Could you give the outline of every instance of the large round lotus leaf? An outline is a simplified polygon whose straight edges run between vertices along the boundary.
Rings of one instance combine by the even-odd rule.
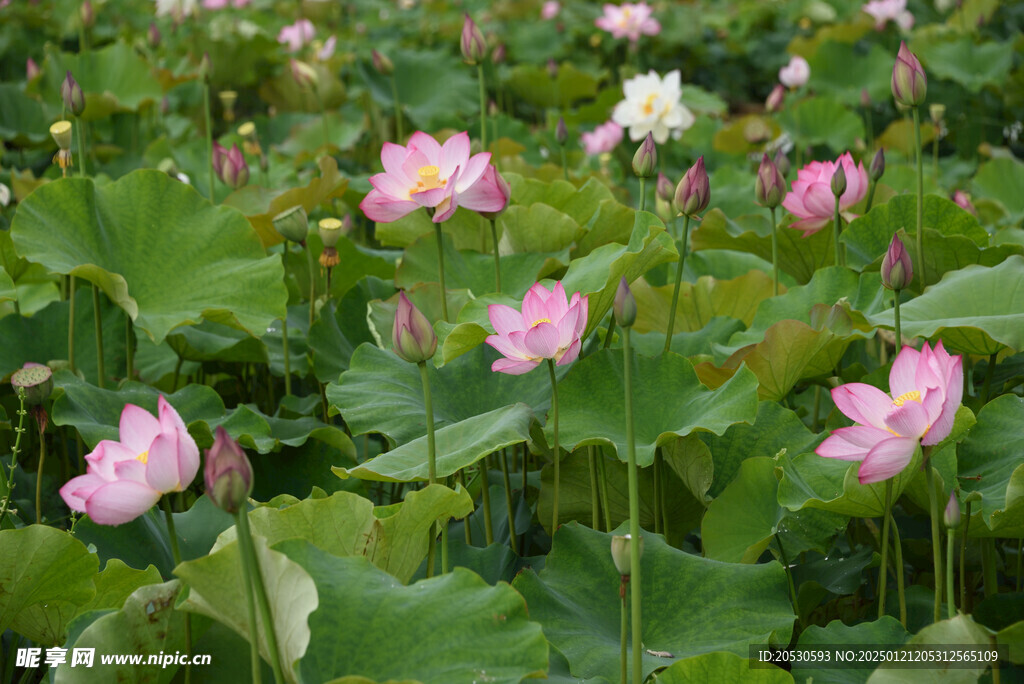
[[[176,326],[195,323],[204,318],[262,334],[272,321],[283,316],[286,295],[280,258],[267,257],[249,223],[235,210],[211,205],[193,189],[156,170],[137,170],[106,186],[98,186],[90,179],[62,179],[39,188],[21,204],[11,228],[12,237],[19,254],[58,273],[74,275],[99,285],[109,298],[131,315],[136,325],[158,343]]]
[[[637,463],[641,466],[653,464],[655,448],[696,430],[704,430],[721,434],[732,424],[740,422],[753,423],[757,412],[756,379],[748,369],[741,368],[724,385],[713,391],[701,384],[690,362],[676,353],[656,357],[632,356],[633,410]],[[586,444],[609,444],[614,446],[621,461],[626,459],[626,426],[624,416],[623,354],[619,351],[602,350],[574,364],[571,371],[559,386],[560,418],[559,426],[560,446],[570,451]],[[549,445],[553,437],[553,425],[550,417],[544,428]]]
[[[965,35],[951,40],[942,40],[935,37],[924,37],[913,42],[913,48],[918,57],[927,65],[929,75],[954,81],[962,85],[971,93],[976,95],[987,85],[999,87],[1006,83],[1008,74],[1014,63],[1015,46],[1011,40],[1001,41],[991,40],[976,44],[973,37]]]
[[[47,100],[47,104],[60,108],[60,84],[70,70],[84,92],[86,108],[82,115],[86,119],[101,119],[116,111],[137,111],[147,105],[158,103],[163,95],[159,82],[153,75],[149,64],[128,43],[116,42],[102,48],[79,54],[61,52],[58,46],[51,44],[47,45],[42,80],[39,85],[39,90]]]
[[[906,646],[920,646],[930,650],[937,649],[945,652],[945,659],[962,657],[968,649],[984,652],[991,649],[993,641],[989,631],[979,625],[968,615],[959,615],[954,618],[931,624],[906,641]],[[925,669],[907,669],[903,663],[882,663],[867,680],[868,684],[928,684],[941,682],[947,684],[975,684],[989,667],[988,663],[979,663],[976,667],[961,666],[944,669],[931,668]]]
[[[843,106],[839,101],[826,96],[819,95],[801,101],[791,108],[783,109],[779,115],[779,123],[799,144],[810,145],[825,144],[838,154],[854,146],[857,140],[864,137],[864,125],[861,117]]]
[[[1024,186],[1024,164],[1013,158],[998,158],[989,161],[981,165],[971,182],[977,196],[999,203],[1006,212],[1010,221],[1015,223],[1024,218],[1024,197],[1019,189]]]
[[[5,83],[0,85],[0,139],[19,146],[33,145],[43,143],[50,137],[47,128],[45,115],[41,106],[37,101],[25,95],[19,87],[13,84]]]
[[[1024,398],[1012,395],[1002,395],[982,408],[977,417],[977,423],[959,448],[958,473],[961,488],[972,496],[980,495],[980,503],[974,500],[973,510],[993,533],[999,531],[1005,536],[1010,536],[1009,529],[1024,529],[1024,498],[1021,487],[1024,482],[1024,464],[1021,459],[1024,448]],[[972,522],[971,531],[972,536],[985,530]]]
[[[907,630],[892,616],[885,616],[878,620],[849,626],[838,620],[834,620],[824,627],[810,625],[800,636],[797,647],[813,650],[819,647],[833,655],[837,647],[849,647],[856,651],[858,647],[885,644],[895,647],[904,643],[909,637]],[[810,679],[837,684],[862,684],[867,681],[871,673],[871,668],[836,667],[834,663],[807,663],[796,664],[793,669],[797,681],[804,682]]]
[[[790,638],[794,620],[784,569],[777,562],[755,565],[729,564],[697,557],[668,546],[660,535],[644,533],[642,598],[644,657],[644,674],[682,659],[714,651],[727,651],[747,658],[748,645],[787,644]],[[531,617],[540,622],[549,641],[568,658],[572,674],[578,678],[601,676],[618,682],[620,638],[620,576],[613,563],[610,550],[612,536],[572,523],[558,529],[544,568],[539,574],[527,569],[519,574],[512,585],[526,598]],[[668,652],[670,657],[651,655],[651,651]]]
[[[677,662],[657,675],[657,684],[687,684],[695,682],[705,682],[719,684],[788,684],[794,681],[793,676],[788,672],[772,665],[754,664],[746,658],[727,652],[712,652]]]
[[[810,67],[809,88],[816,92],[825,93],[833,96],[847,106],[854,107],[860,106],[862,93],[865,89],[874,102],[887,101],[891,98],[890,79],[894,57],[881,45],[873,44],[864,55],[860,45],[832,40],[825,40],[813,54],[808,56]],[[857,68],[849,68],[856,62]]]
[[[275,548],[304,569],[315,581],[320,605],[308,620],[312,636],[300,666],[304,681],[323,682],[344,675],[362,675],[378,681],[413,679],[428,684],[480,681],[513,683],[531,675],[537,676],[547,669],[547,644],[539,625],[529,620],[525,600],[504,582],[492,587],[473,572],[458,567],[450,573],[405,586],[363,558],[337,558],[299,539],[278,543]]]

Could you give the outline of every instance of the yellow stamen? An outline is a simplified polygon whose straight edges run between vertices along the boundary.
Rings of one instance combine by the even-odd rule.
[[[546,318],[542,318],[536,320],[532,323],[531,328],[535,327],[542,323],[547,323],[551,324],[552,322],[550,319]]]
[[[410,194],[441,188],[446,186],[447,180],[445,179],[439,180],[439,167],[432,165],[428,165],[418,168],[418,174],[421,179],[417,182],[417,186]]]
[[[136,458],[136,460],[146,465],[148,461],[148,450],[139,454]]]
[[[649,115],[653,114],[654,110],[653,102],[657,98],[657,94],[650,94],[647,98],[645,103],[643,106],[643,110],[645,115]]]
[[[893,405],[897,407],[902,407],[906,401],[915,401],[921,404],[921,395],[919,391],[915,390],[903,394],[893,400]]]

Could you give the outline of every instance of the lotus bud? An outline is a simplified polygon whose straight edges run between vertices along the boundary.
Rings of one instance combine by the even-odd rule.
[[[559,72],[559,68],[557,62],[553,59],[549,59],[547,62],[547,70],[549,77],[553,80],[557,80]]]
[[[225,91],[220,91],[218,95],[222,105],[223,113],[223,117],[226,122],[233,122],[235,118],[234,108],[237,100],[237,92],[232,90],[227,90]]]
[[[781,147],[777,149],[777,150],[773,158],[773,162],[778,170],[783,179],[787,176],[790,170],[791,166],[789,159]]]
[[[287,240],[299,243],[304,242],[308,232],[308,221],[306,211],[302,205],[296,205],[278,214],[273,219],[273,224],[276,230]]]
[[[49,130],[55,142],[62,151],[69,151],[72,144],[72,125],[70,121],[62,120],[51,125]]]
[[[421,312],[413,305],[404,292],[400,292],[399,302],[392,336],[393,350],[402,359],[411,363],[421,363],[433,357],[437,346],[437,336],[431,324]]]
[[[162,37],[160,32],[155,22],[151,22],[147,34],[148,41],[151,47],[155,48],[160,45]]]
[[[469,64],[475,64],[483,60],[487,52],[486,42],[482,32],[468,14],[466,14],[461,36],[461,50],[465,61]]]
[[[616,321],[624,328],[629,328],[634,324],[637,313],[637,307],[635,298],[632,293],[625,277],[623,276],[619,283],[613,303],[613,309]]]
[[[665,202],[671,203],[674,195],[674,186],[667,176],[659,171],[656,186],[656,193],[658,198]]]
[[[568,139],[568,132],[564,117],[560,117],[556,126],[555,135],[556,141],[559,145],[564,147]]]
[[[634,155],[632,162],[632,167],[634,172],[639,178],[644,179],[652,177],[657,165],[657,152],[652,133],[648,132],[647,136],[638,148]]]
[[[611,553],[615,567],[621,576],[628,577],[631,575],[631,534],[613,536],[611,544]],[[644,548],[643,537],[641,536],[639,540],[639,554],[642,558]]]
[[[880,269],[883,287],[898,291],[903,289],[912,281],[913,271],[911,259],[902,242],[897,235],[894,235],[883,259]]]
[[[917,57],[910,50],[902,40],[893,70],[891,80],[891,90],[896,102],[903,105],[913,107],[922,104],[925,100],[927,88],[927,80],[926,75]]]
[[[506,59],[507,55],[507,48],[505,44],[501,43],[495,47],[492,53],[492,62],[495,64],[499,64],[503,63]]]
[[[224,183],[235,190],[245,186],[248,182],[250,173],[248,166],[243,154],[235,143],[227,152],[223,162],[221,175]]]
[[[84,0],[80,7],[80,18],[84,27],[89,28],[93,27],[95,23],[95,16],[93,6],[91,0]]]
[[[27,363],[24,367],[14,372],[11,377],[11,384],[15,389],[20,388],[24,389],[26,403],[31,406],[41,405],[51,395],[53,388],[52,371],[49,367],[39,364]]]
[[[72,75],[70,70],[66,72],[66,77],[60,87],[60,91],[64,106],[67,110],[71,111],[73,115],[77,117],[81,115],[85,108],[85,103],[83,91]]]
[[[224,164],[227,158],[228,150],[217,141],[213,141],[211,165],[216,175],[222,182],[226,182],[224,179],[223,170]]]
[[[971,201],[970,196],[961,190],[956,190],[951,197],[952,201],[965,210],[976,216],[977,216],[977,210]]]
[[[508,207],[511,191],[510,185],[497,169],[491,165],[486,169],[482,180],[485,182],[493,181],[493,185],[497,188],[504,198],[504,203],[499,210],[491,212],[478,212],[484,218],[488,220],[494,220],[503,213]],[[490,177],[493,172],[493,179]]]
[[[199,77],[203,82],[208,83],[210,82],[212,68],[212,64],[208,52],[205,52],[200,62],[197,72]]]
[[[880,147],[875,154],[868,170],[868,174],[871,181],[877,182],[882,176],[885,170],[885,162],[884,149]]]
[[[674,200],[677,211],[681,214],[692,217],[704,211],[708,205],[710,198],[710,190],[708,177],[704,167],[703,155],[697,161],[684,175],[676,187]]]
[[[215,432],[215,439],[212,447],[205,452],[206,456],[204,471],[204,477],[207,495],[217,507],[231,514],[235,514],[244,510],[246,501],[251,493],[253,485],[253,472],[249,460],[237,442],[231,438],[223,426],[218,426]]]
[[[961,523],[961,511],[955,492],[951,492],[949,500],[944,510],[943,521],[948,529],[955,529],[959,527]]]
[[[784,179],[773,161],[772,161],[765,152],[758,170],[755,185],[755,198],[758,203],[769,208],[774,208],[780,205],[786,194],[786,184]]]
[[[302,61],[290,58],[290,70],[293,78],[299,86],[305,88],[318,86],[319,81],[319,77],[316,70],[310,65]]]
[[[391,76],[394,72],[394,66],[392,61],[386,56],[374,49],[372,52],[372,62],[375,69],[383,76]]]
[[[945,105],[941,103],[934,103],[929,106],[929,114],[932,122],[938,128],[943,121],[946,109]]]
[[[831,180],[831,188],[832,192],[837,198],[843,195],[847,188],[847,180],[843,163],[837,163]]]
[[[863,108],[867,109],[872,106],[872,102],[867,88],[862,88],[860,95],[860,103]]]
[[[765,102],[765,110],[770,113],[777,111],[781,108],[784,101],[786,91],[784,86],[781,84],[777,84],[770,93]]]
[[[40,75],[40,69],[35,61],[30,56],[26,61],[26,81],[31,82]]]

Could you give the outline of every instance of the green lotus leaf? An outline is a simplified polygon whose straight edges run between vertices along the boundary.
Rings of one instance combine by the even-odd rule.
[[[718,390],[710,391],[699,381],[691,363],[676,353],[656,357],[633,356],[633,409],[637,462],[641,467],[653,464],[655,447],[668,443],[676,436],[684,436],[698,429],[721,434],[732,424],[740,422],[753,423],[756,414],[755,377],[749,370],[741,369]],[[559,386],[560,416],[560,445],[568,451],[590,444],[608,444],[614,446],[621,461],[626,459],[626,427],[624,418],[623,361],[621,352],[603,349],[574,364],[572,370]],[[551,443],[553,427],[549,419],[545,428],[546,439]]]
[[[927,67],[928,73],[940,78],[953,80],[963,86],[971,93],[976,95],[986,86],[1001,86],[1006,82],[1014,60],[1015,49],[1011,41],[1000,42],[993,40],[975,44],[974,38],[970,36],[957,37],[951,40],[939,40],[936,34],[913,41],[913,50]]]
[[[1010,221],[1018,224],[1024,217],[1024,198],[1017,190],[1024,185],[1024,164],[1014,159],[993,159],[981,165],[971,182],[973,189],[979,196],[991,201],[998,202],[1006,212]]]
[[[220,323],[205,320],[197,325],[185,326],[175,329],[165,340],[177,356],[187,361],[229,361],[247,363],[266,364],[268,359],[266,347],[261,340],[245,332]]]
[[[709,276],[700,277],[696,283],[681,282],[674,326],[677,335],[680,331],[694,333],[704,331],[715,317],[726,317],[739,320],[748,325],[752,322],[758,307],[763,301],[771,297],[771,278],[760,271],[752,271],[746,274],[730,280],[722,280]],[[668,316],[673,294],[674,285],[651,287],[643,278],[631,283],[631,289],[637,301],[637,318],[633,328],[639,333],[660,332],[663,337],[668,325]]]
[[[863,622],[849,627],[839,620],[833,620],[824,627],[811,625],[801,634],[797,646],[802,649],[812,650],[819,646],[825,651],[834,654],[836,648],[868,646],[883,644],[895,647],[905,643],[910,636],[905,628],[894,618],[889,615],[872,622]],[[823,663],[816,667],[814,663],[801,663],[793,666],[794,678],[802,682],[810,678],[817,681],[826,681],[838,684],[864,684],[871,674],[871,670],[839,667]]]
[[[694,556],[667,545],[661,536],[646,532],[642,560],[644,674],[687,658],[715,651],[727,651],[746,658],[749,645],[786,644],[790,638],[794,619],[784,571],[777,562],[757,565],[727,564]],[[620,576],[614,566],[609,550],[612,536],[570,522],[557,530],[543,570],[538,573],[526,568],[512,584],[526,599],[532,618],[540,622],[550,643],[567,657],[574,678],[601,677],[618,682],[620,639]],[[651,656],[651,650],[671,653],[670,657]]]
[[[983,650],[992,649],[992,639],[988,630],[978,624],[968,615],[959,615],[954,618],[934,623],[924,628],[905,642],[907,646],[921,645],[930,649],[938,649],[946,652],[947,657],[956,657],[968,648]],[[919,669],[909,669],[897,662],[881,664],[867,680],[867,684],[922,684],[936,682],[943,682],[951,684],[974,684],[989,667],[986,662],[973,667],[966,666],[941,670],[937,668]]]
[[[701,537],[704,551],[708,558],[733,563],[755,563],[770,543],[785,512],[777,502],[777,481],[775,473],[775,461],[771,458],[756,456],[743,461],[735,478],[710,504],[701,524]]]
[[[823,144],[828,146],[837,154],[854,147],[857,140],[864,138],[864,126],[862,118],[842,105],[838,100],[822,95],[818,95],[800,101],[793,106],[785,108],[778,114],[779,124],[799,145],[811,145]]]
[[[696,681],[713,681],[719,684],[786,684],[794,682],[793,675],[777,667],[764,665],[752,666],[751,661],[734,653],[724,652],[712,652],[678,661],[671,666],[658,673],[657,680],[660,684],[683,684]]]
[[[589,99],[596,96],[598,81],[592,76],[579,70],[570,62],[562,62],[558,65],[557,76],[553,81],[544,65],[521,64],[513,68],[506,85],[515,96],[532,105],[544,109],[552,107],[563,110],[569,109],[578,100]]]
[[[980,504],[975,500],[972,506],[976,517],[980,518],[985,527],[972,523],[971,535],[987,536],[985,528],[1002,536],[1015,536],[1010,530],[1024,530],[1024,498],[1021,487],[1024,482],[1024,466],[1020,458],[1024,444],[1024,398],[1012,395],[1002,395],[984,406],[977,415],[977,423],[960,446],[958,456],[958,473],[961,489],[973,500],[980,497]]]
[[[890,82],[894,57],[882,46],[876,43],[871,45],[866,54],[852,43],[828,40],[820,44],[813,55],[809,55],[810,75],[808,86],[812,91],[831,95],[848,107],[861,107],[861,94],[865,89],[873,102],[887,101],[892,97]],[[854,62],[859,66],[855,69],[849,68]],[[838,153],[844,150],[836,149]]]
[[[0,87],[0,139],[17,146],[38,145],[47,141],[50,137],[43,109],[39,102],[25,95],[19,87],[10,83],[2,83]]]
[[[137,170],[105,186],[97,186],[91,179],[67,178],[43,186],[21,203],[11,229],[15,246],[22,255],[58,273],[71,274],[97,285],[157,343],[176,327],[198,322],[202,318],[261,332],[275,319],[284,315],[285,290],[280,260],[266,257],[254,233],[235,210],[209,205],[195,190],[156,170]]]
[[[61,52],[56,44],[47,44],[46,49],[46,59],[42,66],[43,76],[38,88],[52,108],[61,109],[60,85],[70,70],[84,92],[86,107],[82,117],[88,120],[102,119],[114,112],[127,111],[138,111],[147,106],[152,106],[160,102],[163,92],[148,63],[129,45],[123,42],[116,42],[101,48],[89,50],[87,54],[74,54]]]
[[[120,610],[125,603],[126,599],[138,589],[146,585],[159,584],[162,580],[159,570],[153,565],[147,566],[145,570],[133,569],[115,557],[106,562],[105,569],[95,576],[96,594],[90,602],[80,608],[79,614],[83,614],[89,611],[100,610]]]

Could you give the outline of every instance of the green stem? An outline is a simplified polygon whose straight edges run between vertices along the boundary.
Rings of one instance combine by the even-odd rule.
[[[931,447],[925,447],[925,454],[924,463],[926,479],[926,487],[928,491],[931,517],[931,530],[933,553],[933,562],[935,589],[933,605],[933,614],[934,622],[941,621],[942,574],[941,538],[939,532],[939,520],[941,514],[939,510],[938,497],[935,491],[933,469],[929,459]]]
[[[1022,552],[1024,552],[1024,537],[1018,539],[1016,564],[1015,579],[1015,591],[1019,593],[1021,590]]]
[[[161,506],[164,512],[167,529],[169,537],[172,556],[176,568],[182,562],[169,494],[161,497]],[[191,615],[186,612],[185,619],[185,649],[186,655],[190,655],[192,646],[191,639]],[[184,681],[185,679],[186,684],[190,682],[191,674],[191,664],[186,665]]]
[[[438,526],[435,520],[428,531],[428,551],[426,571],[426,578],[432,578],[435,574],[436,547],[438,531]],[[467,517],[465,523],[468,528],[469,522]]]
[[[987,404],[991,395],[991,390],[992,380],[995,370],[997,354],[994,353],[989,355],[988,364],[986,371],[986,375],[983,387],[983,400],[982,405]]]
[[[936,127],[932,148],[933,174],[936,184],[938,184],[939,178],[938,155],[939,140],[938,131],[938,127]]]
[[[513,505],[514,501],[512,491],[507,460],[507,452],[503,448],[499,459],[502,471],[508,517],[510,544],[513,553],[518,554],[518,541],[515,526],[515,511]]]
[[[284,372],[285,392],[286,396],[291,396],[290,354],[289,349],[287,311],[287,301],[285,307],[285,314],[282,319],[282,351],[284,359]],[[282,257],[282,264],[285,284],[287,288],[287,259],[289,251],[289,240],[285,239],[284,243]]]
[[[440,223],[434,223],[437,244],[439,277],[442,317],[444,321],[449,322],[446,292],[445,278],[444,255],[442,228]]]
[[[970,525],[971,517],[971,506],[972,502],[968,499],[965,509],[966,517],[964,533],[961,539],[959,566],[959,578],[960,600],[961,611],[968,612],[967,599],[965,564],[966,548]]]
[[[557,384],[553,359],[547,359],[550,380],[552,388],[552,409],[553,445],[553,491],[551,537],[553,537],[558,526],[559,514],[559,479],[560,469],[559,446],[559,416]]]
[[[669,319],[666,334],[666,338],[663,352],[667,353],[670,350],[672,338],[674,333],[674,324],[678,302],[684,265],[686,254],[690,219],[690,215],[684,215],[684,220],[683,237],[679,247],[679,259],[677,267],[671,306],[669,312]]]
[[[607,479],[605,469],[605,460],[603,454],[599,452],[596,456],[600,484],[601,502],[605,526],[605,531],[610,533],[612,529],[611,514],[609,502]]]
[[[569,181],[569,177],[567,163],[567,155],[564,143],[563,145],[560,145],[560,156],[563,173],[564,180]]]
[[[484,70],[483,63],[479,61],[478,65],[478,73],[480,108],[480,125],[481,145],[482,151],[488,152],[487,141],[486,110],[486,94]]]
[[[262,671],[262,662],[259,653],[259,643],[258,638],[259,630],[253,588],[253,574],[247,554],[240,553],[243,577],[246,588],[246,601],[248,624],[248,633],[250,644],[250,662],[253,684],[261,684]],[[239,518],[248,514],[245,510],[240,510],[235,514],[236,522],[236,527],[240,528],[241,524]],[[239,550],[243,549],[240,543]]]
[[[502,289],[501,283],[500,260],[498,245],[498,239],[496,225],[496,221],[492,218],[490,222],[494,260],[496,292],[500,293]]]
[[[917,193],[916,216],[916,253],[922,291],[926,283],[925,271],[923,233],[923,166],[921,150],[921,136],[919,116],[919,109],[916,105],[912,110],[915,139],[915,152],[917,179],[916,189]]]
[[[834,259],[837,266],[843,265],[841,246],[839,239],[841,230],[841,221],[839,208],[840,204],[840,196],[835,196],[834,221],[834,233],[833,237],[834,241]]]
[[[86,122],[79,117],[76,117],[76,122],[78,125],[77,144],[79,152],[79,175],[84,178],[87,177],[85,148]]]
[[[996,595],[998,591],[997,558],[994,538],[981,539],[983,581],[984,595],[987,598]]]
[[[778,235],[776,216],[776,208],[771,206],[770,211],[771,215],[772,241],[772,254],[773,276],[773,296],[778,296],[779,292]]]
[[[311,249],[307,247],[306,251],[310,282],[309,303],[309,323],[311,329],[315,320],[316,285],[316,264]]]
[[[661,482],[661,475],[660,450],[656,449],[653,467],[653,500],[654,534],[661,534],[661,512],[662,506],[660,482]]]
[[[872,206],[877,183],[874,181],[870,181],[869,188],[866,201],[865,214],[869,212]]]
[[[640,176],[639,181],[639,190],[638,211],[645,211],[646,191],[646,179]]]
[[[322,98],[320,94],[319,87],[314,86],[313,90],[317,101],[317,106],[320,111],[321,117],[322,132],[324,140],[325,155],[330,155],[330,140],[331,140],[328,120],[324,108]]]
[[[44,432],[40,429],[39,434],[40,447],[35,496],[36,520],[36,524],[41,524],[42,519],[41,508],[41,487],[44,463],[46,454],[45,445],[45,437]]]
[[[600,518],[597,470],[596,458],[593,445],[587,447],[590,479],[591,487],[592,529],[599,530]]]
[[[75,320],[75,294],[76,276],[70,274],[69,279],[69,302],[68,325],[68,357],[70,370],[75,374],[76,370],[74,344]]]
[[[482,506],[484,510],[485,543],[489,547],[494,541],[490,501],[488,472],[486,458],[481,461],[480,475],[481,481],[481,492]]]
[[[947,530],[946,581],[947,615],[950,619],[956,617],[956,605],[954,589],[954,575],[953,571],[954,563],[955,530],[951,528]]]
[[[95,336],[96,340],[98,375],[98,387],[103,389],[105,384],[105,375],[103,345],[102,318],[100,308],[100,303],[99,288],[94,283],[92,286],[92,297],[94,313]]]
[[[627,596],[624,584],[628,581],[628,577],[623,577],[620,586],[621,603],[620,618],[620,664],[621,670],[620,681],[624,684],[628,683],[628,657],[627,653],[628,637],[628,629]]]
[[[264,628],[264,635],[272,669],[274,673],[276,683],[281,684],[285,682],[278,645],[277,637],[270,604],[266,591],[258,558],[249,525],[247,513],[241,513],[237,519],[239,524],[237,534],[241,552],[247,557],[251,569],[253,581],[252,585]]]
[[[779,534],[776,532],[774,536],[779,549],[781,559],[784,567],[788,582],[792,605],[795,613],[799,616],[798,604],[794,581],[792,575],[792,571]]]
[[[616,326],[616,322],[615,315],[613,310],[610,316],[609,324],[603,344],[603,348],[606,349],[610,347],[611,342],[613,338],[614,332]]]
[[[428,463],[428,480],[429,484],[433,484],[437,483],[436,468],[434,423],[434,416],[428,371],[425,360],[418,363],[423,389],[427,435]]]
[[[402,113],[397,86],[397,82],[393,74],[390,77],[391,83],[391,87],[394,105],[395,124],[396,126],[397,143],[402,144],[404,140],[404,127]]]
[[[907,623],[907,607],[905,593],[902,546],[898,527],[890,512],[891,524],[895,553],[895,567],[897,582],[897,587],[899,600],[900,622],[906,629]]]
[[[129,381],[134,380],[134,354],[135,338],[132,318],[126,311],[126,377]]]
[[[902,339],[900,309],[900,290],[894,290],[894,323],[896,340],[895,344],[897,355],[902,348]]]
[[[885,492],[883,522],[881,545],[881,562],[879,571],[878,610],[879,620],[886,614],[885,606],[886,602],[886,589],[888,573],[888,547],[892,502],[892,493],[893,487],[892,478],[885,480]]]
[[[630,343],[630,327],[622,328],[623,336],[625,411],[628,471],[631,549],[632,647],[632,684],[639,684],[643,681],[642,670],[641,578],[640,553],[641,533],[639,523],[639,494],[632,406],[632,357]]]
[[[206,148],[206,156],[209,173],[208,176],[208,185],[209,199],[211,203],[215,203],[215,170],[213,164],[213,146],[212,123],[210,107],[210,87],[208,82],[205,82],[203,88],[203,105],[205,126]]]
[[[450,570],[448,535],[449,537],[448,520],[441,524],[441,538],[442,542],[441,555],[441,568],[442,574],[447,574]]]
[[[21,438],[25,431],[23,426],[25,416],[27,412],[25,408],[25,389],[20,387],[16,390],[19,401],[19,408],[17,412],[19,416],[18,425],[15,429],[16,437],[11,453],[10,477],[8,478],[0,464],[0,481],[3,485],[5,494],[2,507],[0,507],[0,529],[8,510],[13,495],[14,481],[14,475],[17,465],[17,459],[20,452]]]

